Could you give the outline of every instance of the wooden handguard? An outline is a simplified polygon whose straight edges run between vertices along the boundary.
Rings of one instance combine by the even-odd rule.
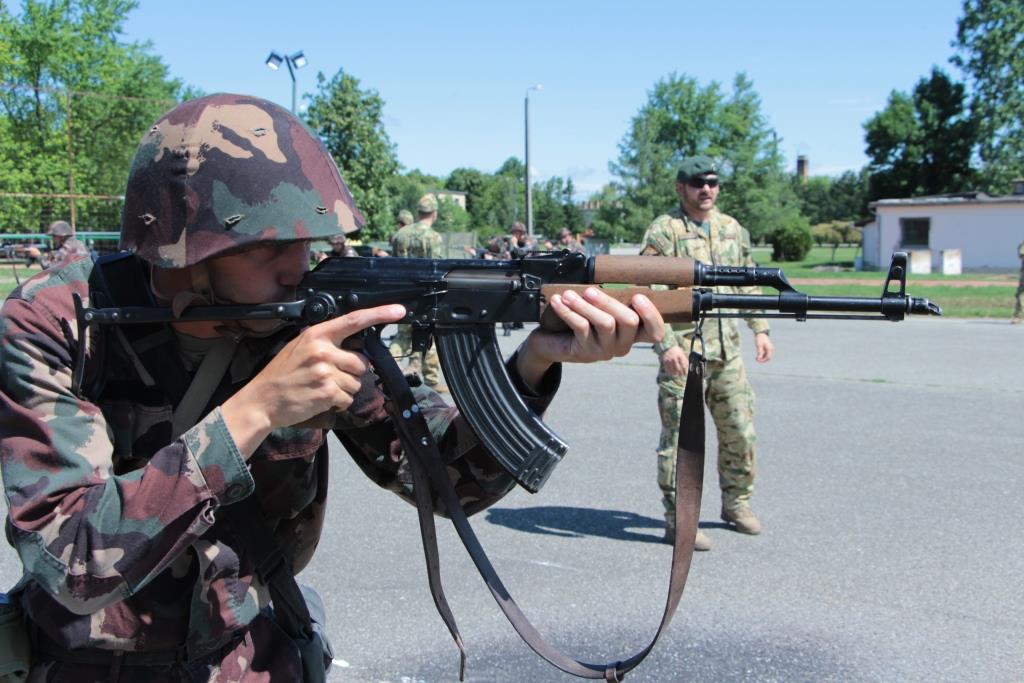
[[[692,322],[693,293],[691,289],[683,288],[672,290],[652,290],[646,287],[603,288],[597,287],[603,292],[620,302],[629,306],[634,295],[641,294],[647,297],[661,313],[666,323]],[[551,296],[573,290],[582,297],[584,290],[595,285],[580,285],[559,284],[555,285],[546,285],[541,288],[541,313],[539,323],[543,329],[554,332],[568,330],[567,324],[547,307]],[[650,260],[656,260],[649,257],[635,257]],[[668,260],[663,258],[657,260]]]
[[[594,258],[594,282],[599,284],[616,283],[639,285],[661,284],[688,287],[694,284],[695,265],[692,259],[679,257],[620,256],[599,255]]]

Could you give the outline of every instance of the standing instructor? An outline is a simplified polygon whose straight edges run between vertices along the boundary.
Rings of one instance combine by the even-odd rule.
[[[719,446],[718,469],[722,500],[721,518],[741,533],[760,534],[761,524],[750,508],[755,468],[754,393],[748,381],[740,350],[740,335],[735,319],[716,318],[706,321],[703,332],[704,353],[707,363],[705,386],[706,401],[716,426]],[[675,187],[681,205],[654,220],[645,233],[641,254],[692,258],[710,264],[733,266],[752,266],[749,233],[733,218],[718,211],[715,206],[720,189],[717,163],[707,156],[694,156],[685,160],[678,172]],[[666,326],[664,340],[654,345],[659,357],[659,409],[662,425],[658,448],[658,482],[663,494],[666,522],[666,541],[670,542],[674,534],[676,449],[690,345],[694,335],[694,323]],[[767,321],[762,318],[747,318],[747,324],[754,333],[757,362],[768,362],[774,351]],[[718,287],[719,292],[752,294],[761,293],[757,287]],[[710,538],[698,530],[695,549],[706,550],[711,548]]]

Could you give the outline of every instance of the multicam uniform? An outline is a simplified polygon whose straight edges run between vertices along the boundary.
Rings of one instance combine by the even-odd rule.
[[[103,369],[107,388],[97,401],[72,393],[72,360],[75,356],[73,292],[88,300],[89,259],[81,259],[46,270],[12,293],[0,313],[0,460],[9,509],[8,534],[31,577],[22,602],[50,649],[89,648],[172,653],[181,650],[195,681],[300,681],[292,643],[265,611],[269,592],[228,526],[218,522],[218,508],[256,494],[280,545],[294,555],[296,573],[308,563],[322,531],[327,490],[327,443],[323,429],[276,429],[247,462],[240,456],[217,407],[175,440],[171,436],[171,408],[158,389],[142,387],[128,359],[108,356]],[[376,483],[411,501],[411,480],[403,452],[384,410],[384,397],[369,377],[335,427],[336,433],[360,468]],[[447,444],[446,463],[468,512],[481,510],[507,494],[514,483],[480,446],[458,414],[433,392],[420,388],[416,396],[440,444]],[[247,382],[296,331],[292,329],[270,338],[245,340],[211,405],[217,405]],[[32,681],[108,681],[109,666],[49,663],[33,673]],[[158,667],[124,667],[120,682],[188,681],[179,665],[166,664]],[[543,411],[549,398],[527,398],[535,410]]]
[[[1024,241],[1018,246],[1018,253],[1021,260],[1021,269],[1019,283],[1015,298],[1015,303],[1013,319],[1019,322],[1024,315]]]
[[[422,222],[417,222],[400,229],[392,238],[391,242],[394,256],[408,258],[429,258],[436,259],[443,258],[443,241],[441,235],[430,226]],[[412,338],[410,325],[399,325],[398,330],[389,347],[390,353],[397,358],[404,358],[412,355]],[[441,378],[440,362],[435,345],[431,344],[422,363],[423,369],[423,379],[426,384],[431,386],[440,384]],[[409,371],[415,371],[421,366],[418,355],[410,359]]]
[[[735,509],[747,503],[753,491],[756,437],[753,425],[754,398],[741,357],[739,331],[735,319],[718,319],[706,320],[703,330],[704,349],[707,365],[705,397],[717,429],[719,445],[718,470],[724,508]],[[686,257],[718,265],[751,266],[749,234],[736,220],[715,210],[708,221],[702,224],[692,219],[679,206],[668,214],[660,216],[647,228],[641,254]],[[659,409],[662,425],[658,449],[658,483],[662,491],[667,520],[672,526],[675,501],[675,460],[685,377],[673,377],[660,370],[657,379],[659,387]],[[659,356],[669,348],[680,346],[689,351],[695,325],[691,324],[666,326],[666,336],[654,347]],[[770,325],[762,318],[750,318],[747,323],[754,333],[767,332]],[[761,293],[757,287],[719,287],[719,291],[730,293]]]

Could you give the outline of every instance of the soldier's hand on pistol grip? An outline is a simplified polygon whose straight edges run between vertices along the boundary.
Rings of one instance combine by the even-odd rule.
[[[304,423],[326,412],[339,412],[348,408],[362,385],[362,379],[369,370],[368,360],[361,354],[341,348],[342,341],[371,326],[399,321],[405,314],[404,306],[393,304],[352,312],[309,327],[290,342],[245,386],[220,407],[225,421],[244,457],[249,456],[272,429]]]

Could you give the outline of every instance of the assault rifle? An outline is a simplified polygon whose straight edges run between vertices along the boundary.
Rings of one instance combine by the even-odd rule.
[[[169,309],[150,306],[78,309],[79,339],[86,326],[100,324],[120,325],[178,321],[279,319],[314,324],[357,309],[399,303],[408,310],[404,322],[412,325],[413,350],[422,351],[434,340],[455,402],[482,442],[522,486],[531,492],[539,491],[568,446],[523,404],[507,375],[494,331],[495,322],[538,322],[547,329],[564,329],[559,318],[546,308],[550,296],[593,285],[623,283],[633,286],[603,290],[626,305],[637,292],[648,296],[669,323],[716,317],[769,317],[802,320],[821,318],[900,321],[908,314],[941,315],[941,309],[929,300],[906,295],[907,254],[894,254],[880,298],[808,296],[794,289],[780,268],[716,266],[684,258],[636,256],[587,256],[566,251],[534,255],[512,260],[453,260],[328,257],[308,273],[298,287],[298,300],[254,305],[199,306],[186,309],[178,318]],[[768,287],[778,291],[772,295],[721,294],[707,288],[724,285]],[[670,285],[678,289],[650,290],[649,284]]]
[[[407,308],[404,322],[413,325],[413,348],[422,352],[434,340],[454,401],[480,441],[519,484],[533,493],[540,489],[569,447],[523,403],[506,370],[495,335],[496,322],[537,322],[547,330],[565,329],[560,319],[546,308],[551,296],[593,285],[624,284],[604,291],[627,305],[638,292],[649,297],[669,323],[720,317],[826,318],[900,321],[909,314],[942,315],[938,305],[906,294],[907,254],[894,254],[880,297],[815,297],[796,291],[779,268],[719,266],[681,258],[617,256],[588,257],[567,251],[507,260],[448,260],[342,257],[328,257],[302,279],[296,300],[252,305],[195,306],[174,317],[170,309],[141,299],[137,305],[104,306],[93,298],[90,309],[75,295],[79,338],[75,386],[80,384],[87,328],[94,325],[126,325],[191,321],[286,320],[311,325],[358,309],[397,303]],[[438,449],[403,374],[380,340],[381,328],[371,328],[358,339],[382,382],[397,433],[409,458],[433,600],[462,654],[461,680],[467,654],[441,586],[433,520],[434,495],[440,498],[496,601],[527,644],[556,667],[577,676],[617,681],[647,656],[671,620],[685,585],[698,521],[703,474],[703,369],[699,354],[691,353],[677,458],[676,529],[669,594],[659,628],[650,644],[632,657],[609,664],[588,664],[568,657],[546,643],[511,598],[482,549],[452,487]],[[758,286],[777,290],[775,295],[724,294],[709,289],[716,286]],[[132,256],[116,256],[131,266],[140,267]],[[676,288],[652,290],[654,284]]]

